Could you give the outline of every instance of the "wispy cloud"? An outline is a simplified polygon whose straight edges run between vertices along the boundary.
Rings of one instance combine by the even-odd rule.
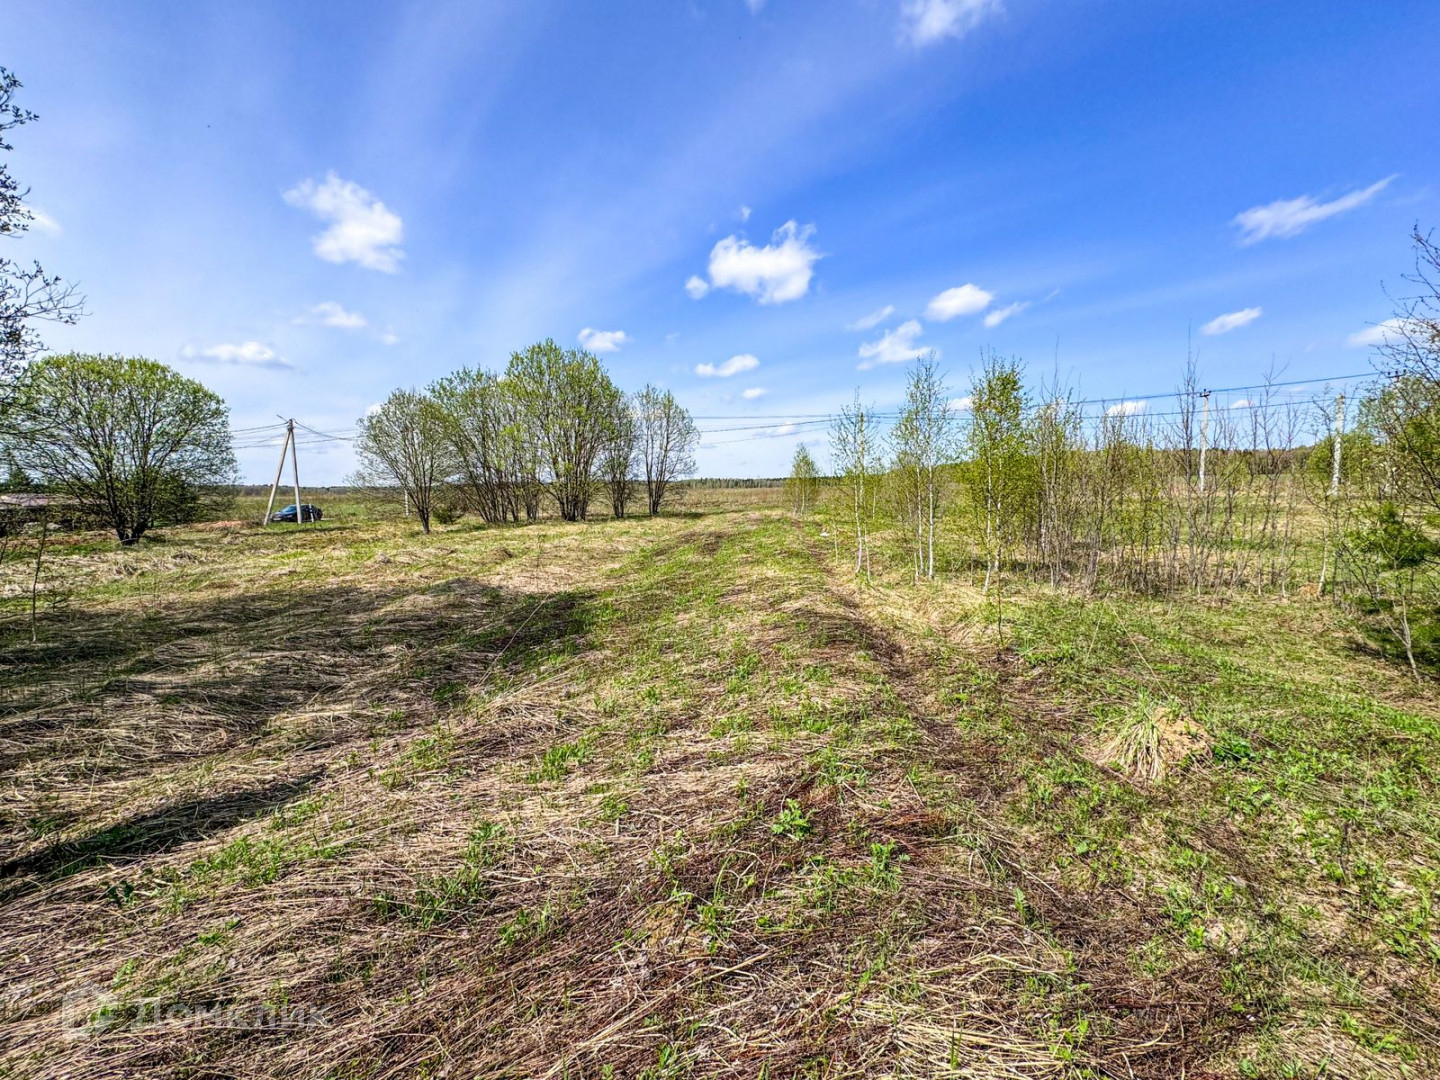
[[[1263,309],[1257,306],[1243,309],[1238,311],[1220,315],[1201,326],[1201,333],[1208,336],[1215,336],[1224,334],[1245,326],[1260,318],[1263,313]]]
[[[891,316],[895,311],[894,305],[887,304],[882,308],[847,325],[846,329],[853,332],[868,330],[873,328]]]
[[[973,284],[965,284],[945,290],[934,297],[927,306],[925,313],[926,317],[934,321],[944,322],[960,316],[977,314],[988,306],[993,299],[993,294]]]
[[[1406,329],[1404,320],[1400,318],[1392,318],[1351,334],[1346,338],[1346,344],[1353,348],[1365,348],[1385,345],[1403,339]]]
[[[754,387],[743,390],[741,397],[746,400],[755,400],[761,398],[768,392],[766,388]]]
[[[916,344],[916,339],[922,332],[921,322],[912,319],[887,332],[877,341],[860,344],[858,354],[861,359],[858,369],[865,370],[884,364],[905,363],[928,353],[933,350]]]
[[[186,346],[180,354],[188,359],[218,364],[281,370],[293,369],[294,365],[276,354],[273,349],[257,341],[248,341],[238,344],[223,343],[196,350],[193,346]]]
[[[623,330],[605,331],[585,327],[579,333],[578,340],[585,349],[595,353],[606,353],[619,351],[620,347],[631,340]]]
[[[1371,200],[1397,177],[1393,175],[1364,188],[1327,202],[1320,202],[1308,195],[1254,207],[1236,215],[1232,222],[1242,230],[1241,243],[1246,246],[1271,237],[1292,237],[1314,224],[1363,205]]]
[[[709,282],[694,275],[685,284],[691,298],[700,299],[712,288],[725,288],[754,297],[760,304],[777,304],[801,298],[808,293],[814,264],[823,255],[809,243],[815,229],[809,225],[802,227],[792,220],[787,222],[773,233],[770,244],[757,246],[735,235],[720,240],[711,251],[708,266]]]
[[[318,258],[334,263],[353,262],[363,267],[389,273],[397,271],[405,253],[398,246],[403,238],[403,221],[367,190],[330,172],[321,184],[307,178],[282,196],[290,205],[307,210],[330,226],[312,239],[313,249]]]
[[[973,407],[973,397],[969,395],[964,396],[952,399],[948,402],[948,406],[951,411],[960,412],[969,412]]]
[[[718,365],[707,363],[698,364],[695,369],[696,374],[703,377],[714,377],[727,378],[746,371],[752,370],[759,366],[758,358],[749,354],[738,354]]]
[[[332,301],[326,301],[312,307],[307,318],[295,321],[310,321],[331,327],[350,330],[361,329],[367,325],[367,320],[361,313],[347,310],[339,303]]]
[[[995,309],[987,313],[982,324],[987,328],[993,329],[1011,317],[1029,307],[1029,302],[1017,301],[1004,307]]]
[[[902,37],[917,46],[923,46],[948,38],[961,38],[973,30],[988,18],[1002,13],[1004,9],[1000,0],[901,0],[901,25]]]
[[[1146,401],[1136,400],[1132,401],[1121,401],[1107,408],[1106,416],[1129,416],[1138,414],[1144,411],[1146,407]]]
[[[748,222],[752,212],[752,208],[747,205],[743,205],[738,208],[737,215],[741,222]]]
[[[33,230],[51,235],[59,235],[62,230],[60,224],[50,215],[38,207],[32,205],[24,208],[32,216],[28,226]]]

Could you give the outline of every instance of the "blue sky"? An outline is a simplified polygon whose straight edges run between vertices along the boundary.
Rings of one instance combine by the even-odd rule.
[[[1025,358],[1036,380],[1057,371],[1089,397],[1124,397],[1173,387],[1192,341],[1206,386],[1252,384],[1272,362],[1291,380],[1367,370],[1364,332],[1391,313],[1383,287],[1402,288],[1411,224],[1440,225],[1440,64],[1440,4],[1391,0],[1383,4],[1068,0],[626,0],[421,3],[20,3],[0,53],[42,121],[14,133],[11,167],[43,215],[24,249],[83,287],[91,314],[74,328],[46,328],[51,347],[153,356],[225,395],[237,429],[274,422],[277,413],[341,433],[395,385],[421,385],[463,364],[502,367],[511,351],[548,335],[571,346],[585,333],[623,387],[662,383],[701,417],[752,416],[781,430],[707,434],[699,461],[704,475],[783,475],[796,442],[780,414],[826,413],[859,392],[884,407],[898,400],[908,356],[934,347],[960,395],[983,348]],[[338,483],[351,468],[347,443],[305,447],[305,480]],[[266,479],[274,449],[242,450],[246,478]],[[745,420],[705,420],[707,430],[747,426]]]

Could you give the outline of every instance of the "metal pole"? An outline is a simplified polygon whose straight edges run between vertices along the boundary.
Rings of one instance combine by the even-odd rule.
[[[287,451],[289,447],[293,429],[287,427],[287,433],[282,446],[282,451],[277,465],[277,469],[262,522],[262,526],[268,525],[280,480]]]

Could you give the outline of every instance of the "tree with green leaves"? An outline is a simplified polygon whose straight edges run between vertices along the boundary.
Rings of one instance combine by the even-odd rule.
[[[429,533],[438,495],[454,469],[454,460],[450,439],[451,432],[444,409],[432,395],[412,390],[397,389],[382,403],[359,420],[355,446],[358,462],[354,480],[358,487],[399,488],[415,512],[425,533]]]
[[[645,478],[648,511],[652,517],[659,514],[667,498],[671,497],[673,481],[693,474],[696,467],[694,453],[699,441],[699,433],[689,412],[679,405],[671,391],[647,385],[635,398],[635,414],[638,426],[638,451]]]
[[[10,462],[46,489],[70,497],[82,515],[107,523],[123,544],[132,544],[154,526],[194,520],[208,505],[229,499],[236,472],[225,402],[214,392],[155,361],[139,358],[69,354],[34,361],[26,369],[16,391],[6,449]]]
[[[25,363],[44,348],[33,326],[38,320],[73,324],[83,312],[83,301],[59,277],[49,274],[37,263],[25,264],[0,255],[0,407],[15,388],[15,380]],[[27,233],[35,213],[25,205],[26,190],[10,175],[7,164],[0,162],[0,239],[16,239]],[[38,119],[37,115],[15,103],[15,96],[22,84],[12,72],[0,66],[0,153],[13,150],[4,133]]]
[[[428,392],[439,406],[455,472],[454,481],[463,497],[463,505],[489,523],[516,522],[525,503],[526,485],[521,448],[515,444],[523,424],[507,386],[495,374],[466,367],[434,383]]]
[[[815,462],[807,447],[802,442],[796,446],[792,461],[791,472],[786,484],[789,490],[792,505],[796,514],[802,515],[808,512],[814,502],[818,484],[818,470]]]
[[[1023,382],[1023,372],[1019,361],[1002,359],[991,353],[972,382],[968,442],[971,504],[977,515],[986,563],[985,594],[1001,571],[1005,557],[1021,535],[1027,496],[1032,492],[1033,462],[1029,453],[1029,434],[1027,430],[1028,397]]]
[[[524,416],[524,424],[532,437],[546,486],[564,521],[585,520],[591,494],[597,478],[597,464],[604,449],[611,422],[622,395],[594,354],[580,350],[563,350],[550,338],[512,355],[504,377]]]
[[[916,578],[934,576],[934,540],[936,519],[941,510],[941,469],[954,455],[956,425],[944,379],[939,370],[936,356],[933,352],[915,362],[907,379],[906,398],[891,434],[896,482],[901,486],[901,509],[912,534]]]
[[[857,389],[853,404],[843,407],[831,423],[830,436],[834,471],[840,478],[852,510],[855,535],[856,573],[870,573],[870,554],[867,529],[871,513],[872,491],[879,467],[879,448],[872,407],[863,406]]]
[[[617,519],[625,517],[636,488],[635,474],[639,435],[639,423],[634,403],[628,396],[621,394],[617,399],[607,425],[607,430],[599,467],[602,481],[610,497],[612,516]]]
[[[1401,645],[1413,676],[1419,681],[1413,615],[1421,586],[1433,573],[1440,556],[1440,546],[1415,519],[1392,500],[1383,500],[1367,512],[1362,527],[1353,531],[1342,546],[1340,554],[1348,569],[1350,578],[1361,585],[1368,597],[1370,610]]]

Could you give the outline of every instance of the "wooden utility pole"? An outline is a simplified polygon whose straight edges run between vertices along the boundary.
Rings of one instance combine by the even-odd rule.
[[[1208,420],[1210,402],[1210,391],[1205,391],[1202,395],[1203,402],[1202,409],[1202,418],[1200,436],[1198,486],[1199,493],[1203,495],[1205,487]]]
[[[304,517],[300,494],[300,488],[298,474],[298,452],[294,432],[294,423],[293,419],[288,422],[289,439],[292,464],[292,474],[296,513],[296,525],[304,524]]]
[[[1340,487],[1342,458],[1342,448],[1345,420],[1345,411],[1346,405],[1345,396],[1342,392],[1337,398],[1335,430],[1332,451],[1332,465],[1328,496],[1333,499],[1338,496]]]
[[[300,489],[298,474],[298,453],[295,441],[295,421],[291,419],[286,421],[286,433],[264,516],[261,525],[268,525],[282,475],[287,453],[291,457],[293,486],[297,519],[297,524],[303,523],[303,515],[301,510]]]

